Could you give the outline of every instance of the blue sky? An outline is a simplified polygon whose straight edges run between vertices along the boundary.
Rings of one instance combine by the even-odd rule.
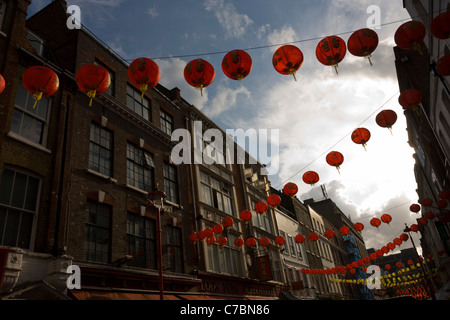
[[[282,0],[278,1],[256,0],[139,1],[135,0],[67,0],[68,5],[75,4],[81,8],[81,22],[129,62],[138,57],[173,57],[154,60],[161,69],[161,84],[168,88],[179,87],[183,97],[201,110],[223,129],[278,129],[280,134],[278,143],[280,168],[278,174],[270,177],[273,186],[280,190],[287,180],[297,183],[300,189],[299,196],[301,200],[311,197],[321,200],[320,184],[325,184],[329,195],[345,213],[367,225],[363,234],[369,247],[380,247],[400,234],[405,222],[412,224],[417,217],[409,213],[409,205],[417,200],[413,170],[412,150],[407,143],[406,124],[402,109],[398,103],[398,90],[393,53],[395,29],[410,16],[402,7],[402,1],[372,0],[338,0],[330,1]],[[366,12],[371,4],[380,7],[381,29],[375,29],[381,42],[372,56],[373,67],[363,58],[354,57],[349,52],[339,67],[339,75],[330,67],[323,66],[315,59],[315,48],[321,37],[339,33],[346,42],[352,31],[365,27],[373,12]],[[259,47],[270,47],[247,51],[253,59],[253,69],[248,77],[238,82],[227,78],[221,71],[221,62],[224,54],[202,54]],[[278,74],[272,66],[272,56],[279,44],[295,41],[306,59],[297,74],[297,82],[292,77]],[[186,62],[198,57],[208,60],[215,67],[216,77],[213,83],[205,89],[203,97],[185,82],[183,72]],[[391,135],[389,130],[378,127],[374,121],[376,113],[384,109],[393,109],[399,117]],[[372,136],[366,150],[350,141],[350,133],[359,125],[371,130]],[[388,208],[394,219],[388,229],[372,230],[368,222],[372,216],[380,217]],[[325,153],[328,149],[343,152],[345,159],[340,173],[325,163]],[[300,180],[306,170],[318,171],[320,182],[313,188]],[[30,15],[47,5],[49,0],[34,0],[29,9]],[[179,56],[194,55],[185,59]]]

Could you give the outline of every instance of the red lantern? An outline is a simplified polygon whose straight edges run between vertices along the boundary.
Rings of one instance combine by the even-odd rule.
[[[79,69],[76,74],[76,80],[77,84],[81,91],[87,94],[90,100],[89,105],[90,106],[92,105],[92,101],[95,96],[103,93],[107,91],[111,83],[110,75],[107,70],[103,67],[98,65],[92,64],[86,64]]]
[[[262,237],[259,242],[260,242],[261,245],[265,247],[269,246],[270,244],[270,240],[266,237]]]
[[[255,212],[259,214],[263,214],[267,211],[268,207],[266,203],[264,202],[257,202],[255,205],[255,209],[254,207]]]
[[[397,268],[401,268],[403,264],[401,262],[397,262],[396,264]]]
[[[328,239],[330,239],[334,237],[335,235],[334,231],[330,229],[329,229],[324,232],[324,236]]]
[[[191,61],[187,64],[184,70],[184,76],[186,81],[192,86],[200,90],[202,97],[203,95],[203,88],[209,86],[213,81],[215,77],[215,72],[213,67],[210,63],[205,60],[199,58]]]
[[[275,240],[277,244],[277,245],[281,246],[285,244],[285,240],[286,241],[284,237],[280,236],[278,236],[278,238],[277,236]]]
[[[222,220],[222,224],[225,228],[229,228],[233,225],[234,221],[232,217],[224,217]]]
[[[385,267],[386,270],[390,270],[391,268],[390,264],[386,264]]]
[[[447,54],[439,59],[436,63],[436,71],[439,75],[444,76],[449,76],[450,74],[450,54]]]
[[[326,155],[326,162],[331,166],[335,166],[337,169],[340,174],[339,168],[340,170],[340,165],[343,163],[344,159],[343,154],[337,151],[332,151]]]
[[[1,74],[0,77],[0,94],[2,93],[5,88],[6,85],[5,80]]]
[[[213,245],[216,241],[216,240],[215,236],[209,236],[211,237],[207,237],[206,240],[207,244],[209,245]]]
[[[241,238],[236,238],[234,241],[234,245],[240,249],[244,243],[244,240]]]
[[[219,234],[223,233],[223,231],[224,229],[222,224],[217,224],[215,225],[214,225],[212,229],[215,234]]]
[[[439,192],[439,196],[441,199],[445,199],[450,200],[450,191],[444,190],[443,190]]]
[[[296,82],[295,74],[302,65],[304,59],[302,51],[294,45],[284,45],[277,49],[274,54],[272,60],[275,70],[281,74],[286,75],[292,74]]]
[[[349,227],[345,226],[342,226],[339,230],[340,234],[344,236],[349,234],[350,230]]]
[[[421,203],[423,207],[424,206],[431,206],[433,202],[432,199],[428,198],[424,198]]]
[[[382,246],[384,247],[381,247],[382,252],[384,253],[388,253],[389,251],[389,250],[386,246]]]
[[[275,208],[276,206],[280,205],[281,201],[281,200],[280,196],[276,195],[277,194],[272,194],[267,197],[267,204],[270,206]]]
[[[160,70],[158,66],[155,62],[150,59],[146,58],[137,58],[131,62],[128,68],[128,77],[132,83],[136,86],[140,88],[142,94],[141,98],[149,88],[156,86],[160,79]]]
[[[213,236],[213,230],[211,228],[207,228],[203,230],[204,233],[207,238]]]
[[[392,132],[392,126],[396,123],[397,119],[397,115],[395,111],[391,110],[382,110],[381,112],[377,114],[376,118],[376,122],[380,127],[387,128]]]
[[[200,237],[198,233],[196,232],[192,233],[191,233],[189,237],[190,240],[195,243],[200,240]]]
[[[370,263],[371,259],[370,261],[370,257],[366,256],[362,258],[363,262],[366,263]]]
[[[228,241],[227,237],[221,236],[219,236],[218,240],[217,238],[217,243],[221,246],[222,246],[226,245]]]
[[[427,225],[428,221],[428,220],[422,217],[417,219],[418,224],[423,226]]]
[[[303,180],[306,184],[310,184],[312,186],[319,181],[319,175],[314,171],[308,171],[304,173],[302,178]]]
[[[450,36],[450,11],[446,11],[446,12],[440,14],[433,19],[431,23],[430,30],[433,36],[439,39],[444,40],[449,38]]]
[[[43,97],[48,97],[56,93],[59,87],[59,79],[56,73],[51,69],[47,67],[43,66],[33,66],[27,69],[26,69],[22,76],[22,83],[26,90],[32,94],[35,101],[33,107],[34,108],[39,100]]]
[[[381,221],[384,223],[388,224],[392,221],[392,217],[388,214],[383,214],[381,217]]]
[[[443,208],[447,207],[448,203],[446,200],[442,199],[438,200],[437,204],[438,208],[443,209]]]
[[[431,220],[435,218],[435,214],[431,211],[429,211],[425,213],[425,218],[429,220]]]
[[[416,111],[418,107],[422,101],[422,95],[420,91],[416,89],[405,89],[400,95],[398,100],[400,105],[405,109],[405,110],[411,108]]]
[[[364,228],[364,225],[361,223],[358,222],[354,224],[354,228],[357,232],[361,232]]]
[[[305,237],[303,235],[299,234],[295,236],[295,239],[296,243],[304,243],[305,241]]]
[[[393,241],[396,246],[400,246],[401,245],[403,241],[399,238],[395,238]]]
[[[346,46],[345,41],[341,38],[337,36],[328,36],[321,40],[318,44],[316,48],[316,56],[319,62],[327,66],[333,66],[338,75],[338,71],[337,67],[340,62],[344,59],[346,52]]]
[[[384,254],[384,252],[380,249],[376,251],[376,253],[378,257],[382,257]]]
[[[426,31],[425,27],[421,22],[417,21],[408,21],[401,25],[396,31],[394,36],[394,40],[398,47],[405,49],[412,49],[422,54],[421,45],[426,35]]]
[[[371,136],[371,134],[369,130],[365,128],[356,128],[352,133],[351,138],[353,142],[357,144],[361,144],[364,148],[365,149],[366,144],[369,140]]]
[[[202,230],[201,229],[198,233],[200,239],[202,240],[206,238],[206,235],[204,231]]]
[[[360,57],[367,57],[369,61],[370,65],[372,65],[371,58],[370,60],[371,55],[377,47],[379,41],[377,33],[371,29],[364,28],[354,32],[349,38],[347,44],[348,50],[352,55]]]
[[[222,61],[222,69],[225,75],[231,79],[235,80],[239,80],[239,81],[248,76],[252,68],[252,60],[249,54],[242,50],[232,50],[225,55]]]
[[[298,191],[298,186],[294,183],[290,182],[286,184],[283,189],[284,194],[285,194],[291,197],[292,198],[296,195]]]
[[[412,204],[410,207],[410,211],[416,213],[418,213],[421,209],[420,205],[416,204]]]
[[[256,246],[257,243],[255,238],[251,237],[247,239],[246,242],[247,246],[251,247],[251,248]]]
[[[416,232],[420,230],[419,226],[416,224],[412,224],[410,227],[411,231]]]
[[[371,260],[376,260],[378,257],[376,253],[371,253],[369,256]]]
[[[406,234],[404,233],[400,235],[400,239],[404,242],[406,242],[409,238],[410,237]]]
[[[309,233],[308,238],[309,240],[314,242],[318,240],[319,238],[318,234],[314,232],[310,232],[312,233]]]
[[[252,215],[251,211],[247,210],[245,210],[240,212],[240,219],[244,222],[246,223],[244,224],[248,224],[248,222],[252,219]]]
[[[370,220],[370,224],[374,227],[378,228],[381,224],[381,220],[377,218],[373,218]]]
[[[407,263],[408,265],[412,265],[415,263],[411,260],[408,260]]]
[[[391,242],[390,242],[386,245],[389,250],[394,250],[395,248],[395,244]]]

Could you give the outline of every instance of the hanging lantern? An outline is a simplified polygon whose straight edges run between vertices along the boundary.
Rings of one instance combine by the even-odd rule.
[[[378,257],[376,253],[371,253],[369,256],[371,260],[375,261]]]
[[[294,183],[290,182],[286,184],[283,189],[284,194],[285,194],[291,197],[292,199],[298,192],[298,186]]]
[[[279,205],[280,205],[281,201],[281,197],[275,194],[272,194],[267,197],[267,204],[272,207],[275,208]]]
[[[22,82],[25,89],[33,95],[34,102],[33,109],[35,108],[38,101],[43,97],[48,97],[56,93],[59,87],[59,79],[56,73],[51,69],[47,67],[43,66],[33,66],[27,69],[26,69],[22,76]]]
[[[364,228],[364,225],[362,223],[358,222],[356,223],[355,223],[353,227],[354,227],[354,228],[357,232],[361,232]]]
[[[200,240],[204,240],[206,237],[206,235],[204,231],[202,230],[201,229],[198,233]]]
[[[204,234],[205,234],[206,238],[214,236],[213,235],[213,230],[211,228],[207,228],[203,230]]]
[[[412,109],[417,113],[417,109],[422,101],[422,95],[420,91],[416,89],[408,89],[403,91],[400,95],[398,100],[400,105],[406,110],[411,108]]]
[[[194,244],[201,239],[200,238],[200,237],[198,233],[196,232],[192,233],[191,233],[189,237],[189,238]]]
[[[214,225],[212,229],[214,234],[219,234],[223,233],[224,228],[222,224],[218,224]]]
[[[381,217],[381,221],[384,223],[389,224],[392,220],[392,219],[391,215],[387,214],[383,214]]]
[[[368,264],[366,263],[370,263],[371,260],[370,257],[366,256],[362,258],[363,262],[363,263]]]
[[[390,270],[391,268],[390,264],[386,264],[385,266],[385,270]]]
[[[6,85],[5,80],[1,74],[0,75],[0,94],[2,93],[5,88]]]
[[[251,237],[246,240],[246,245],[252,248],[256,246],[257,243],[255,238]]]
[[[266,237],[262,237],[259,242],[260,242],[260,243],[267,251],[267,248],[266,247],[270,245],[270,240]]]
[[[391,110],[383,110],[379,113],[378,113],[375,119],[377,124],[381,127],[389,129],[392,135],[392,126],[396,123],[397,119],[397,115],[395,111]]]
[[[242,50],[232,50],[225,55],[222,61],[222,69],[225,75],[231,79],[239,81],[248,76],[252,68],[252,60],[249,54]]]
[[[344,160],[343,154],[337,151],[332,151],[326,155],[326,162],[331,166],[333,166],[337,168],[339,174],[340,174],[340,170],[339,172],[340,166]]]
[[[415,263],[411,260],[408,260],[407,263],[408,265],[412,265]]]
[[[411,49],[417,51],[421,54],[423,54],[421,48],[422,43],[426,35],[426,31],[425,27],[421,22],[417,21],[409,21],[402,24],[396,31],[394,36],[394,40],[398,47],[405,49]]]
[[[203,95],[203,88],[209,86],[213,81],[215,77],[215,72],[213,67],[210,63],[205,60],[199,58],[191,61],[187,64],[184,70],[184,76],[186,81],[192,86],[199,90],[200,90],[202,97]]]
[[[433,36],[439,39],[444,40],[448,39],[450,36],[450,11],[446,11],[446,12],[440,14],[433,19],[430,26],[430,31]]]
[[[368,58],[370,65],[373,65],[370,58],[372,53],[374,52],[378,45],[379,41],[377,33],[373,29],[364,28],[354,32],[349,38],[347,44],[348,50],[352,55],[360,57],[364,57]]]
[[[78,86],[82,92],[86,93],[90,100],[89,102],[89,106],[92,106],[92,100],[98,95],[102,94],[107,91],[111,83],[111,79],[110,75],[107,70],[103,67],[99,65],[91,64],[86,64],[79,69],[76,74],[76,81]]]
[[[425,218],[429,220],[431,220],[435,218],[435,214],[431,211],[429,211],[425,213]]]
[[[160,70],[158,66],[155,62],[150,59],[146,58],[137,58],[131,62],[128,68],[128,77],[132,83],[136,86],[140,88],[141,92],[141,97],[143,97],[146,91],[150,88],[156,86],[160,79]]]
[[[337,36],[328,36],[321,40],[318,44],[316,48],[316,56],[319,62],[327,66],[333,66],[335,69],[337,75],[339,70],[337,68],[339,63],[344,59],[346,52],[346,46],[345,41],[341,38]]]
[[[418,204],[412,204],[410,207],[410,211],[416,213],[418,213],[421,209],[420,205]]]
[[[241,249],[242,245],[244,244],[244,240],[241,238],[236,238],[234,241],[234,245],[240,249]]]
[[[354,143],[359,144],[361,144],[364,148],[366,151],[366,144],[369,140],[371,136],[371,134],[369,130],[365,128],[357,128],[352,132],[351,139]]]
[[[422,206],[431,206],[433,203],[432,199],[428,198],[424,198],[421,202]]]
[[[422,217],[421,217],[417,219],[418,224],[423,226],[427,225],[428,221],[428,220]]]
[[[348,235],[350,231],[350,228],[346,226],[342,226],[339,230],[340,234],[343,236]]]
[[[312,233],[309,233],[308,238],[309,240],[314,242],[318,240],[319,238],[318,234],[314,232],[310,232]]]
[[[373,218],[370,220],[370,224],[374,227],[378,228],[381,224],[381,220],[377,218]]]
[[[400,262],[397,262],[396,264],[397,268],[400,268],[404,265]]]
[[[219,236],[217,240],[217,243],[222,247],[227,244],[228,240],[227,237],[223,236]]]
[[[306,184],[310,184],[312,186],[319,181],[319,175],[314,171],[308,171],[304,173],[302,178],[303,180]]]
[[[226,228],[228,229],[233,225],[234,221],[232,217],[227,217],[229,216],[222,218],[222,225]]]
[[[449,76],[450,74],[450,54],[447,54],[439,59],[436,64],[436,71],[439,75],[444,76]]]
[[[401,245],[403,241],[399,238],[395,238],[393,241],[393,242],[396,246],[400,246]]]
[[[406,242],[409,238],[410,237],[406,234],[404,233],[400,235],[400,239],[404,242]]]
[[[282,236],[277,236],[275,240],[276,244],[281,247],[281,246],[285,244],[286,241],[284,237]]]
[[[207,237],[206,240],[207,244],[211,246],[216,242],[216,240],[215,236],[209,236],[211,237]]]
[[[420,230],[419,226],[416,224],[412,224],[410,227],[411,231],[416,232]]]
[[[283,45],[275,51],[272,61],[274,66],[275,70],[281,74],[286,75],[292,74],[296,82],[295,74],[302,65],[304,59],[302,51],[297,47],[293,45]]]
[[[266,203],[264,202],[257,202],[255,205],[255,209],[254,207],[255,212],[262,215],[267,211],[268,207]]]
[[[377,252],[376,253],[378,257],[382,257],[384,254],[384,252],[380,249],[375,251]]]
[[[391,242],[390,242],[386,245],[389,250],[394,250],[395,248],[395,244]]]
[[[446,207],[447,207],[448,203],[446,200],[442,199],[438,200],[437,204],[438,208],[443,209]]]
[[[296,243],[304,243],[305,241],[305,237],[303,235],[299,234],[294,237],[296,238],[294,238]]]
[[[247,225],[250,220],[252,219],[252,215],[251,211],[247,210],[245,210],[240,212],[240,219]]]
[[[450,191],[444,190],[443,190],[439,192],[439,196],[441,199],[445,199],[450,200]]]
[[[387,252],[388,254],[389,250],[386,246],[382,246],[381,248],[382,252],[386,254]]]
[[[329,229],[324,232],[324,236],[328,239],[330,239],[334,237],[335,236],[335,232],[333,230]]]

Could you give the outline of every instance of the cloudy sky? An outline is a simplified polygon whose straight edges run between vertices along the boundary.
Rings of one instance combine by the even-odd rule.
[[[319,200],[323,198],[320,185],[325,185],[329,196],[354,222],[359,221],[366,225],[363,235],[368,248],[373,247],[377,249],[401,234],[406,222],[409,226],[418,216],[409,212],[409,205],[417,201],[413,168],[413,150],[409,147],[404,114],[398,102],[398,87],[393,56],[394,34],[399,25],[410,18],[400,1],[362,0],[315,1],[297,0],[245,0],[149,1],[127,0],[66,0],[69,5],[74,4],[80,6],[82,23],[130,63],[136,57],[151,57],[161,68],[161,84],[170,89],[176,87],[180,88],[183,97],[201,110],[223,129],[279,130],[279,140],[270,142],[279,148],[279,154],[271,159],[280,164],[277,174],[269,177],[273,186],[280,190],[287,181],[296,182],[300,189],[298,196],[301,200],[312,198]],[[373,66],[364,58],[354,57],[349,52],[339,66],[339,76],[332,68],[320,64],[315,57],[315,48],[322,37],[339,34],[346,42],[352,32],[379,22],[383,25],[376,29],[380,42],[372,57]],[[304,55],[304,64],[297,73],[297,80],[277,73],[272,66],[272,55],[281,44],[293,43],[301,49]],[[183,72],[186,62],[199,57],[209,61],[216,70],[216,79],[204,92],[203,97],[185,82]],[[253,59],[253,69],[248,77],[240,81],[231,80],[222,73],[221,64],[224,53],[235,49],[246,49]],[[375,124],[375,115],[384,108],[397,112],[398,119],[391,132]],[[350,135],[356,127],[364,127],[370,130],[372,135],[366,149],[351,142]],[[340,151],[346,157],[339,173],[325,162],[326,153],[333,150]],[[393,217],[393,223],[375,229],[369,225],[370,218],[389,212]],[[313,187],[302,182],[302,174],[309,170],[317,171],[320,177],[319,183]],[[50,0],[33,0],[28,14],[32,14],[48,4]],[[373,5],[378,6],[380,22],[374,14]],[[411,247],[410,242],[403,247]]]

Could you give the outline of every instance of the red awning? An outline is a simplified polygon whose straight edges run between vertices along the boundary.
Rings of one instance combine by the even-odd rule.
[[[70,293],[78,300],[160,300],[160,295],[151,293],[136,293],[116,291],[107,291],[85,290],[71,290]],[[164,300],[180,300],[179,298],[173,295],[165,294],[164,296]]]

